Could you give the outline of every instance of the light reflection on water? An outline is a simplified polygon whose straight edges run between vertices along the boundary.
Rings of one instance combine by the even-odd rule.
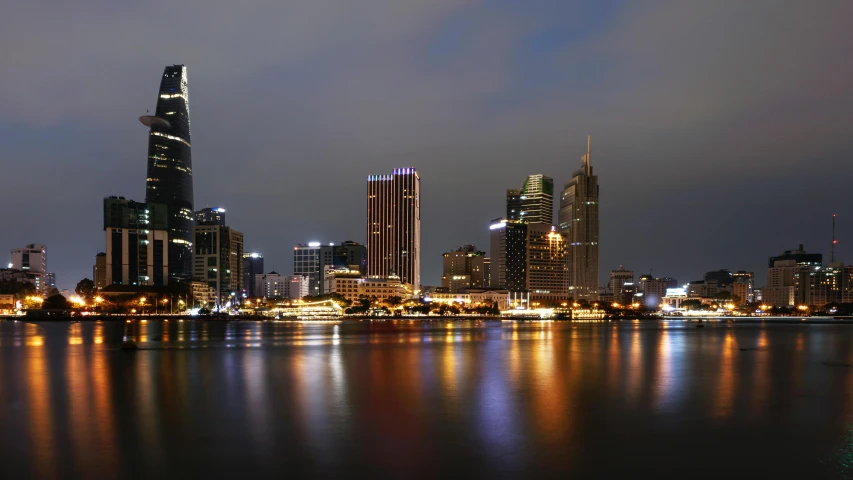
[[[603,323],[415,322],[271,323],[134,320],[128,323],[0,323],[0,461],[13,476],[153,477],[170,470],[175,476],[270,475],[285,469],[295,475],[358,476],[417,471],[419,476],[461,475],[540,476],[621,474],[658,471],[660,451],[682,460],[666,466],[673,475],[698,471],[724,473],[736,465],[740,472],[802,474],[849,472],[853,425],[853,346],[852,325],[709,324],[702,329],[680,321]],[[138,342],[138,351],[119,350],[121,341]]]

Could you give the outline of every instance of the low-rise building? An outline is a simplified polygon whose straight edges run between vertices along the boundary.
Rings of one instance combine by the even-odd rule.
[[[360,279],[358,283],[358,289],[359,297],[364,296],[379,301],[383,301],[391,297],[399,297],[406,299],[412,296],[412,289],[411,285],[402,283],[400,277],[394,275],[386,277],[369,277]]]
[[[509,308],[509,293],[505,290],[477,289],[469,289],[464,291],[455,293],[443,292],[437,292],[433,293],[425,299],[431,302],[449,304],[454,304],[473,305],[495,303],[501,311]]]

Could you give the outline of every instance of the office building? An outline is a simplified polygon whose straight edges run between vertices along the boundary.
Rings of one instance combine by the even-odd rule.
[[[504,219],[495,219],[490,226],[492,258],[490,288],[507,290],[512,305],[524,305],[533,300],[540,302],[547,301],[559,303],[567,300],[567,290],[568,282],[566,237],[557,231],[556,227],[543,224],[532,224]]]
[[[193,280],[206,282],[215,290],[217,297],[214,303],[216,308],[225,308],[240,302],[243,287],[242,282],[243,234],[228,226],[215,225],[197,225],[193,227],[194,246],[193,259]]]
[[[320,254],[321,242],[310,242],[307,244],[298,244],[294,247],[293,268],[293,275],[302,275],[308,277],[309,281],[309,295],[315,296],[320,294]]]
[[[466,244],[454,251],[443,253],[442,290],[447,293],[458,293],[461,289],[476,288],[483,288],[487,285],[485,269],[485,252],[477,251],[475,246]]]
[[[565,186],[562,192],[559,213],[559,222],[560,232],[566,236],[569,247],[569,295],[576,300],[596,300],[598,296],[599,269],[599,188],[597,176],[593,174],[591,163],[591,141],[589,137],[587,152],[582,158],[581,168],[573,173],[573,177]]]
[[[47,274],[46,261],[46,246],[42,244],[29,244],[24,247],[11,250],[11,260],[9,268],[23,272],[35,287],[37,292],[43,294],[47,292],[46,279]]]
[[[609,290],[615,298],[621,298],[622,287],[625,283],[629,283],[633,284],[634,280],[634,271],[625,269],[621,264],[618,269],[610,271]]]
[[[414,168],[396,168],[391,175],[370,175],[367,181],[367,276],[373,278],[388,278],[395,275],[399,277],[402,283],[410,285],[412,290],[417,292],[420,288],[420,177]]]
[[[213,207],[209,208],[205,208],[195,212],[194,215],[196,224],[203,225],[219,225],[224,226],[226,225],[225,218],[225,209],[220,207]]]
[[[497,218],[490,223],[490,249],[491,253],[490,288],[508,290],[512,296],[526,292],[527,224],[516,220],[510,220],[503,218]]]
[[[140,117],[140,122],[149,128],[148,159],[146,186],[146,202],[166,205],[168,216],[167,222],[168,242],[168,273],[171,278],[189,279],[192,273],[193,207],[193,193],[190,124],[187,72],[185,65],[173,65],[165,67],[160,84],[155,114]]]
[[[359,272],[362,276],[366,275],[367,261],[367,249],[365,245],[350,241],[345,241],[339,245],[331,244],[321,246],[319,250],[319,264],[318,268],[319,274],[319,294],[333,293],[326,288],[327,282],[325,276],[327,271],[353,270]]]
[[[263,274],[264,270],[264,257],[260,252],[243,253],[242,269],[243,281],[243,288],[244,292],[248,298],[262,297],[264,295],[257,290],[255,281],[256,275]]]
[[[169,283],[168,209],[164,204],[137,202],[120,197],[112,197],[104,198],[104,229],[106,236],[105,269],[104,280],[105,286],[114,285],[137,286],[163,286]]]
[[[51,290],[56,289],[56,275],[52,272],[48,272],[45,276],[45,288],[46,292],[50,292]]]
[[[532,224],[540,223],[549,225],[553,225],[553,198],[554,184],[552,178],[539,174],[528,176],[520,189],[507,189],[507,219],[521,221]]]
[[[96,255],[95,263],[93,267],[93,281],[97,290],[100,290],[107,286],[106,279],[106,252],[101,252]]]
[[[557,227],[544,224],[529,224],[527,230],[526,249],[527,247],[526,278],[528,297],[531,301],[548,301],[555,306],[567,300],[568,273],[567,268],[567,245],[565,236],[557,231]]]

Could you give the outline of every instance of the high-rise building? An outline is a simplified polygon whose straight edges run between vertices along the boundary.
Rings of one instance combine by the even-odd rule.
[[[362,275],[366,275],[367,259],[367,250],[365,245],[350,241],[345,241],[339,245],[331,244],[321,246],[319,252],[319,294],[333,293],[327,290],[326,272],[343,270],[352,271],[357,271]]]
[[[96,255],[95,263],[93,267],[93,280],[95,284],[95,287],[99,290],[103,289],[107,284],[106,281],[106,252],[101,252]]]
[[[443,254],[442,289],[447,293],[456,293],[462,289],[473,288],[482,288],[486,287],[485,266],[485,252],[478,251],[474,245],[466,244],[456,250]]]
[[[170,278],[189,279],[192,273],[193,205],[193,193],[189,103],[186,66],[182,65],[166,66],[161,80],[155,114],[140,117],[141,123],[149,128],[148,162],[146,186],[146,202],[166,204],[168,212],[168,271]]]
[[[618,269],[612,270],[610,274],[609,287],[611,293],[617,298],[621,298],[622,288],[625,283],[634,283],[634,271],[625,269],[621,264]]]
[[[307,244],[298,244],[294,246],[293,275],[302,275],[308,277],[309,281],[309,295],[315,296],[320,294],[320,254],[321,242],[310,242]]]
[[[519,221],[512,221],[501,217],[492,221],[490,225],[490,248],[491,252],[490,283],[490,288],[497,289],[506,289],[514,295],[526,293],[527,224]]]
[[[194,213],[195,221],[197,225],[219,225],[226,226],[225,217],[225,209],[220,207],[209,207],[200,210]]]
[[[210,287],[214,288],[217,296],[215,304],[217,308],[222,308],[240,301],[242,287],[243,234],[229,227],[220,225],[197,225],[193,227],[194,241],[193,264],[193,274],[194,280],[207,282]]]
[[[45,276],[45,287],[46,291],[49,291],[56,288],[56,277],[55,273],[52,272],[48,272]]]
[[[409,285],[414,292],[420,290],[420,177],[414,168],[396,168],[391,175],[372,175],[368,177],[367,186],[367,276],[387,278],[393,275],[399,276],[401,283]]]
[[[120,197],[113,197],[104,198],[104,230],[106,234],[105,271],[104,279],[105,285],[150,286],[166,286],[169,280],[168,269],[169,250],[168,233],[168,210],[165,204],[137,202]]]
[[[591,165],[591,141],[589,137],[587,152],[582,158],[581,168],[573,173],[573,177],[565,186],[562,192],[559,214],[559,225],[561,233],[565,234],[569,245],[569,295],[576,300],[597,300],[599,276],[599,191],[598,179]]]
[[[10,268],[16,270],[22,271],[30,280],[35,286],[37,292],[42,293],[47,293],[46,278],[48,272],[46,268],[46,246],[42,244],[29,244],[24,247],[11,250],[11,259]]]
[[[255,281],[256,275],[263,274],[264,268],[264,259],[263,254],[255,252],[243,254],[242,268],[243,282],[243,290],[247,297],[251,298],[263,296],[263,292],[259,292],[256,288],[256,283]]]
[[[518,220],[533,224],[537,223],[551,225],[553,224],[553,196],[554,186],[552,178],[539,174],[528,176],[520,189],[507,189],[507,220]]]
[[[762,293],[764,303],[773,306],[793,306],[807,303],[808,295],[807,279],[813,270],[819,270],[822,266],[822,254],[808,254],[801,243],[799,249],[786,251],[780,256],[770,257],[768,264],[767,283]]]
[[[528,224],[524,222],[496,218],[490,225],[491,247],[491,289],[506,289],[509,293],[510,302],[518,306],[534,300],[562,303],[567,297],[567,244],[565,236],[557,231],[556,227],[543,224]]]
[[[565,235],[558,232],[556,226],[541,224],[529,224],[527,228],[526,283],[530,301],[548,301],[561,303],[567,299],[567,245]]]

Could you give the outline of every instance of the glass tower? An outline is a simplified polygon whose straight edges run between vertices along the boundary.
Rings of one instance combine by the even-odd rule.
[[[145,115],[139,119],[149,130],[149,139],[146,187],[146,202],[165,204],[168,209],[168,255],[169,277],[176,279],[191,279],[192,230],[193,224],[193,196],[189,104],[186,66],[182,65],[172,65],[165,68],[161,81],[155,115]]]
[[[591,163],[591,142],[589,136],[587,152],[582,158],[581,168],[574,172],[572,179],[566,184],[561,196],[559,215],[560,232],[565,235],[569,246],[568,262],[569,268],[569,295],[576,300],[598,301],[599,249],[599,194],[598,177],[594,175]]]

